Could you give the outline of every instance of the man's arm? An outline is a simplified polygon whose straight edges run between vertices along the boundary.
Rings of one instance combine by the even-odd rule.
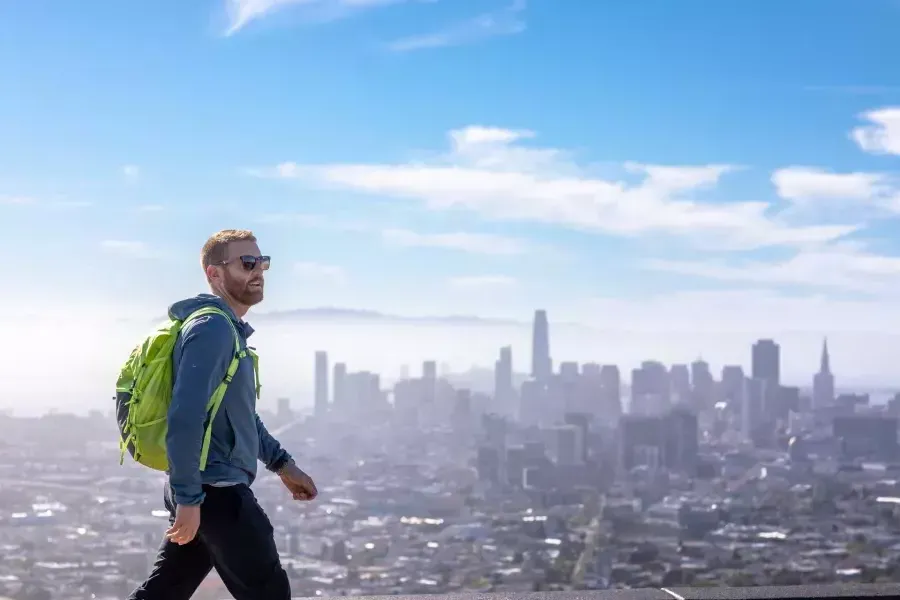
[[[266,464],[267,469],[278,474],[286,488],[291,492],[294,500],[310,501],[316,498],[318,494],[315,484],[312,479],[297,466],[291,456],[282,448],[280,444],[266,429],[258,414],[256,419],[260,442],[258,459]]]
[[[258,459],[265,464],[266,468],[275,473],[291,460],[290,454],[282,448],[280,444],[267,430],[258,414],[256,416],[256,423],[259,440]]]
[[[172,401],[168,413],[168,429],[166,437],[170,484],[173,489],[176,505],[199,505],[204,498],[199,467],[201,450],[205,431],[204,426],[207,416],[206,407],[209,399],[219,384],[224,378],[234,353],[234,335],[230,324],[220,315],[208,315],[190,322],[182,331],[180,344],[181,358],[175,378]]]

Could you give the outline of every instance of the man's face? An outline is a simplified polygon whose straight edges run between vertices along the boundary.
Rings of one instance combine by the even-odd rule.
[[[252,306],[262,301],[264,294],[264,268],[268,268],[268,264],[262,264],[260,250],[257,243],[248,241],[231,242],[227,248],[225,263],[221,268],[223,272],[222,284],[226,293],[238,302],[246,306]]]

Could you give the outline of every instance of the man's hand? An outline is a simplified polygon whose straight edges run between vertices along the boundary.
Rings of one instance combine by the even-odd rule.
[[[315,499],[317,495],[317,489],[312,479],[305,473],[291,460],[278,472],[279,477],[290,492],[295,500],[309,501]]]
[[[201,509],[200,505],[177,505],[176,510],[175,523],[166,531],[166,535],[169,540],[180,545],[184,545],[190,542],[195,538],[200,526]]]

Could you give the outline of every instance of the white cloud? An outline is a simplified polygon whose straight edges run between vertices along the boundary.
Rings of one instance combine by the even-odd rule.
[[[684,275],[723,281],[761,284],[794,285],[838,289],[856,293],[893,294],[900,292],[900,257],[884,256],[869,253],[850,243],[802,250],[786,260],[776,262],[748,261],[698,261],[652,260],[643,263],[646,268]]]
[[[410,0],[226,0],[225,8],[228,19],[228,26],[225,32],[225,36],[231,36],[250,23],[288,7],[303,8],[314,12],[317,19],[324,20],[330,20],[345,17],[361,10],[405,2]]]
[[[527,138],[532,138],[536,135],[531,130],[511,130],[494,127],[475,126],[471,126],[464,129],[450,132],[450,138],[457,150],[473,146],[479,144],[506,144]]]
[[[140,169],[137,165],[129,164],[122,167],[122,173],[124,177],[127,181],[132,182],[136,181],[140,176]]]
[[[515,0],[512,4],[499,10],[484,13],[472,18],[452,25],[443,29],[425,34],[410,36],[395,40],[388,44],[389,49],[396,52],[403,52],[476,43],[493,37],[513,35],[523,32],[526,28],[526,24],[521,15],[525,8],[525,0]]]
[[[424,234],[402,229],[386,229],[381,232],[383,240],[387,243],[405,247],[426,247],[458,250],[475,254],[498,255],[518,255],[527,251],[526,244],[516,239],[495,235],[461,232],[456,232]]]
[[[851,133],[851,137],[859,146],[862,150],[875,154],[885,154],[900,155],[900,107],[888,107],[863,113],[860,117],[870,124],[855,127]]]
[[[631,162],[624,164],[627,173],[643,178],[637,183],[595,176],[559,149],[526,147],[522,142],[531,137],[531,132],[475,126],[449,132],[451,152],[435,161],[393,164],[309,164],[283,163],[273,168],[251,170],[256,175],[299,180],[307,184],[422,202],[432,210],[470,210],[492,219],[536,221],[587,231],[624,236],[647,234],[671,234],[718,248],[749,249],[770,246],[796,246],[835,240],[857,229],[855,224],[796,225],[772,211],[773,206],[764,202],[700,202],[694,196],[715,187],[721,177],[735,168],[727,165],[673,166],[648,165]]]
[[[716,185],[722,176],[737,169],[730,165],[676,166],[649,165],[632,162],[626,162],[624,166],[626,170],[632,173],[642,174],[646,176],[645,185],[650,188],[655,188],[665,193],[670,193],[707,188]]]
[[[505,287],[513,285],[517,282],[513,277],[501,275],[478,275],[476,276],[463,276],[451,278],[447,281],[452,287],[465,288],[484,288]]]
[[[103,249],[108,252],[134,258],[153,258],[159,256],[160,253],[149,247],[146,243],[139,241],[115,240],[103,240],[100,244]]]
[[[864,201],[876,199],[894,190],[885,174],[864,172],[836,173],[820,168],[799,166],[781,168],[773,172],[771,179],[779,196],[787,200],[798,201],[825,199],[840,199]]]
[[[298,262],[294,264],[294,273],[304,279],[323,280],[338,284],[345,284],[347,280],[346,273],[342,267],[336,265],[332,265],[313,262]]]
[[[422,233],[407,229],[390,227],[382,229],[371,223],[344,220],[338,217],[320,214],[302,213],[276,213],[258,216],[257,222],[269,224],[277,224],[352,233],[377,233],[384,243],[398,247],[421,248],[429,247],[456,250],[475,254],[496,255],[519,255],[528,251],[534,247],[518,239],[497,235],[463,232]],[[550,253],[552,249],[546,248],[546,252]]]

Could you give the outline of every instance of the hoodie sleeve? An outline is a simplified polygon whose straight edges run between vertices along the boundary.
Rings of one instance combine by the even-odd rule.
[[[234,353],[234,335],[230,325],[222,316],[211,315],[198,318],[190,323],[182,330],[180,340],[174,352],[178,363],[172,399],[168,414],[168,427],[166,442],[169,464],[169,477],[176,504],[195,505],[202,503],[204,496],[199,465],[206,418],[206,405],[218,385],[224,378]]]
[[[258,413],[256,416],[256,423],[259,439],[258,459],[265,464],[268,470],[275,472],[292,458],[287,451],[282,448],[280,444],[267,430]]]

